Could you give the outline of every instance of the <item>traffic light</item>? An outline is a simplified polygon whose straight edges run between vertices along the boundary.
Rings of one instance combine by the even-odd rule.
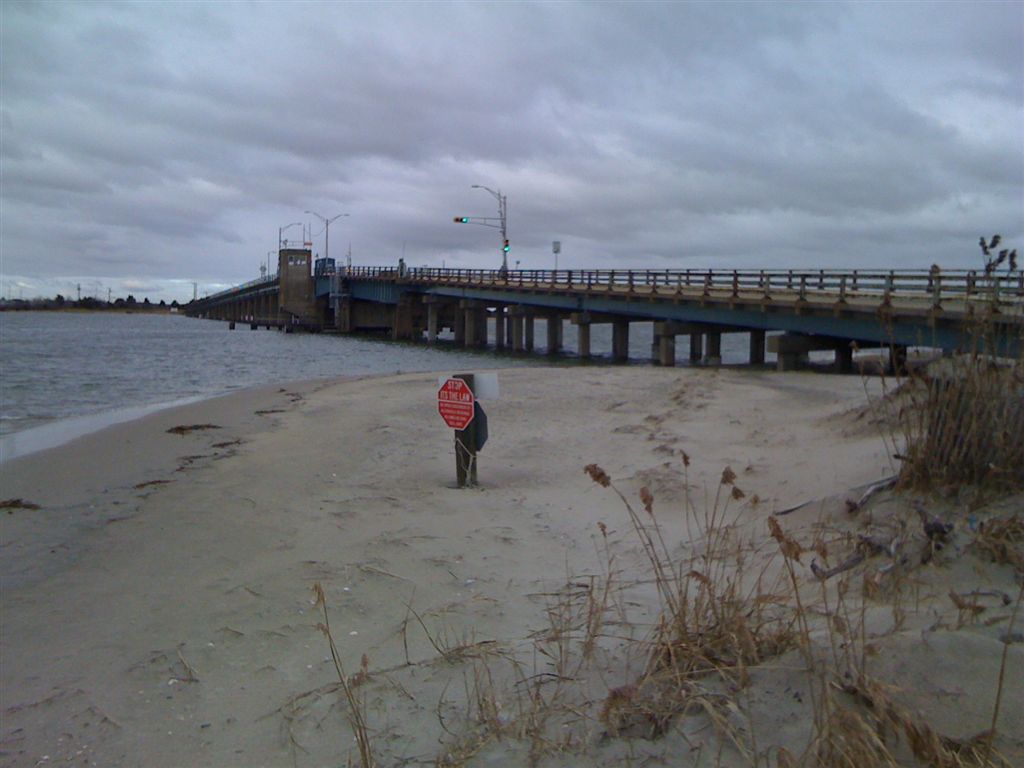
[[[468,223],[470,218],[462,216],[464,217],[454,217],[454,222],[457,223]]]
[[[510,250],[510,246],[509,241],[510,240],[506,239],[504,240],[503,251],[507,254]]]

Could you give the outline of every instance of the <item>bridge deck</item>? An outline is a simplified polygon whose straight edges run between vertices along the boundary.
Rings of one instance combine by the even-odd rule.
[[[1024,273],[1018,271],[989,274],[980,271],[890,270],[520,270],[516,271],[373,267],[354,267],[311,277],[317,297],[329,307],[341,300],[399,307],[410,302],[474,302],[476,307],[517,307],[542,315],[567,317],[571,313],[578,322],[665,321],[716,326],[721,330],[771,330],[888,344],[960,348],[970,336],[975,318],[986,317],[1007,341],[1006,349],[1015,354],[1024,335]],[[257,298],[264,302],[278,288],[275,279],[266,277],[186,306],[186,313],[224,316],[224,306],[233,306],[240,319],[253,316]],[[408,319],[390,321],[378,312],[374,325],[408,326]]]

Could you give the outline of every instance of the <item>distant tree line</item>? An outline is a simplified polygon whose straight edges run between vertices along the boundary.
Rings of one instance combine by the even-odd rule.
[[[153,304],[147,296],[140,302],[132,295],[109,302],[93,297],[87,297],[77,300],[68,299],[60,293],[53,298],[16,299],[0,298],[0,311],[15,311],[66,310],[70,309],[87,310],[113,310],[150,311],[159,312],[179,308],[179,302],[174,300],[168,304],[165,299]]]

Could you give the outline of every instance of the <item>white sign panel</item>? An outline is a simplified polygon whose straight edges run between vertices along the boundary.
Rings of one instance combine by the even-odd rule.
[[[486,373],[474,373],[474,383],[473,387],[475,399],[484,400],[493,400],[498,399],[500,394],[498,376],[496,372],[488,372]],[[451,376],[446,375],[438,378],[438,387],[442,387]]]

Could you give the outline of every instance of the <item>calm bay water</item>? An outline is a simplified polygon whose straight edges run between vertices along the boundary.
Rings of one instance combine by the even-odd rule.
[[[241,323],[232,333],[226,323],[193,319],[179,315],[49,312],[0,312],[0,460],[12,457],[12,435],[44,428],[67,435],[76,430],[60,426],[68,420],[76,421],[78,433],[139,415],[160,406],[219,395],[240,388],[307,379],[402,372],[467,370],[549,363],[551,358],[466,351],[443,343],[432,349],[423,344],[399,343],[362,337],[256,331]],[[631,327],[630,358],[637,362],[649,360],[652,325],[638,322]],[[728,335],[722,338],[724,362],[743,363],[746,355],[746,336]],[[609,355],[611,345],[609,326],[594,326],[592,341],[594,355]],[[575,351],[575,334],[566,322],[564,335],[567,361]],[[544,321],[536,322],[537,349],[543,350],[546,337]],[[686,340],[680,338],[678,358],[686,360]],[[23,434],[21,444],[30,443]]]

